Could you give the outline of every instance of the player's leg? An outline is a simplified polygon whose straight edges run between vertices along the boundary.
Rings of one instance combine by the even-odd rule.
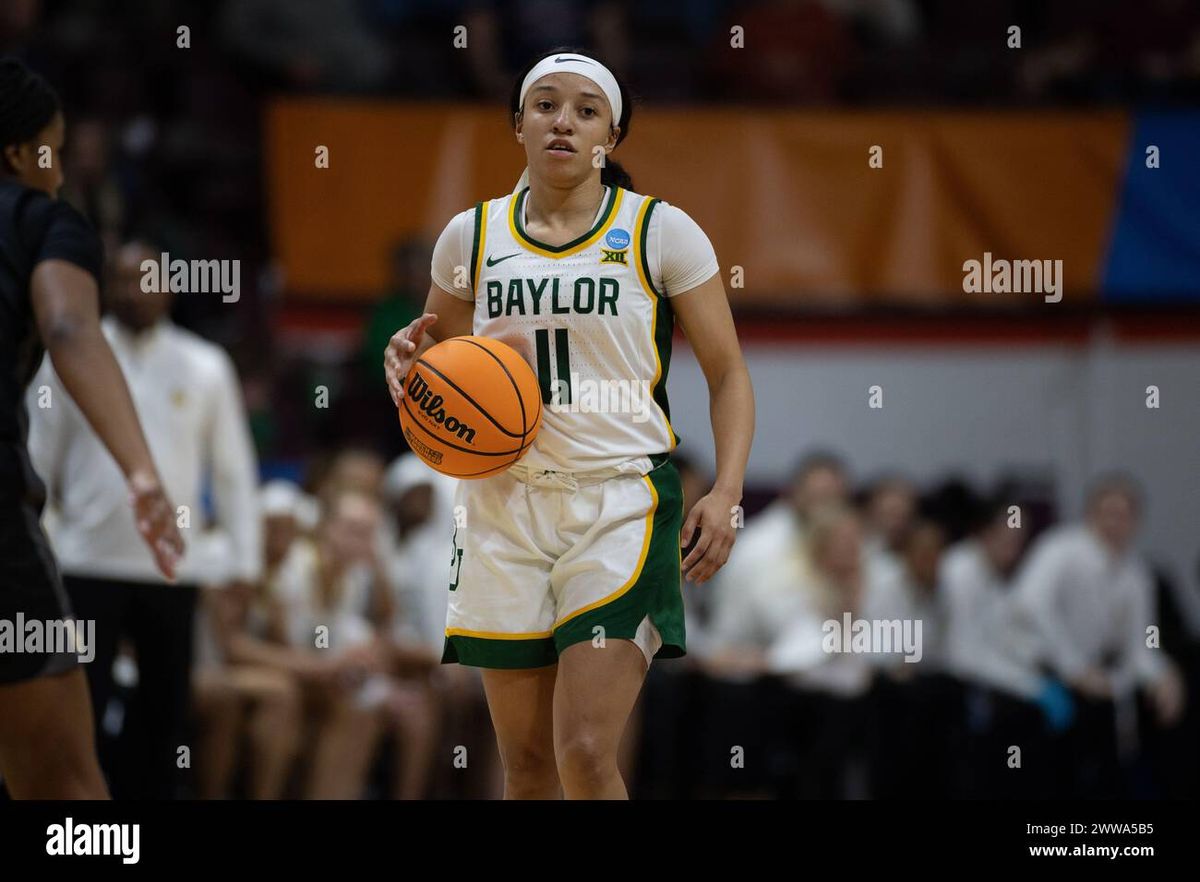
[[[623,476],[577,490],[561,515],[560,530],[575,537],[571,550],[556,562],[551,578],[560,613],[553,634],[560,661],[554,713],[558,769],[568,798],[626,798],[627,792],[619,771],[619,749],[650,662],[655,656],[672,657],[684,654],[683,610],[679,582],[679,533],[682,523],[682,493],[677,471],[669,462],[645,476]]]
[[[601,649],[591,642],[578,642],[567,648],[560,656],[554,702],[554,737],[558,771],[566,799],[626,799],[628,794],[618,766],[618,751],[629,717],[642,685],[648,663],[641,649],[629,639],[606,640]]]
[[[484,689],[504,772],[504,796],[509,799],[560,798],[560,789],[555,764],[552,733],[554,682],[556,654],[552,634],[555,606],[550,587],[550,569],[554,557],[562,552],[553,526],[560,506],[559,490],[528,486],[507,473],[478,481],[461,481],[455,499],[466,521],[454,530],[447,614],[447,639],[442,661],[482,668]]]
[[[95,651],[95,643],[79,644],[76,652],[0,653],[0,772],[11,796],[20,799],[108,799],[109,793],[96,756],[92,711],[87,680],[78,660]],[[30,505],[0,510],[0,620],[15,622],[20,615],[27,621],[57,622],[71,618],[70,605],[36,512]],[[85,641],[98,635],[84,627],[81,632]]]
[[[487,669],[483,671],[483,682],[504,770],[504,799],[558,799],[562,796],[555,757],[554,730],[554,707],[556,664],[537,668],[507,670]]]
[[[109,795],[96,758],[88,686],[82,669],[77,667],[67,672],[0,686],[0,769],[11,797],[19,799],[107,799]]]

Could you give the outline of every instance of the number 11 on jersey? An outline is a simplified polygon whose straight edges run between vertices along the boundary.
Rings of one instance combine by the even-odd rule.
[[[538,377],[544,404],[569,404],[571,400],[571,378],[569,356],[568,329],[558,327],[555,331],[554,349],[557,378],[552,375],[551,368],[549,329],[535,329],[535,342]]]

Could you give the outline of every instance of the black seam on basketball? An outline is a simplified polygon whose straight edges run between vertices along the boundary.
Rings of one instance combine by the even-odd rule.
[[[510,467],[518,462],[522,457],[527,449],[523,443],[522,446],[517,450],[508,466]]]
[[[497,466],[477,472],[471,473],[456,473],[442,472],[442,474],[460,479],[469,479],[482,477],[491,473],[505,471],[518,461],[521,457],[532,445],[533,441],[530,441],[522,447],[514,461],[506,465]]]
[[[511,438],[524,437],[524,433],[514,433],[504,428],[468,394],[438,369],[422,358],[417,361],[417,365],[423,365],[449,385],[464,398],[484,417],[500,431]],[[523,405],[522,403],[522,418],[524,421]]]
[[[527,444],[523,444],[521,448],[516,453],[511,463],[509,463],[509,467],[515,464],[527,453],[533,442],[530,440]]]
[[[445,447],[479,456],[507,456],[515,451],[508,450],[493,452],[482,451],[458,446],[439,436],[424,426],[421,422],[421,418],[415,414],[409,406],[409,398],[407,394],[403,400],[405,409],[411,418],[414,425],[436,440]]]
[[[470,479],[483,477],[495,473],[499,473],[504,471],[511,467],[511,463],[497,466],[477,472],[469,473],[458,473],[442,472],[442,474],[459,479]]]
[[[526,421],[523,398],[517,383],[506,365],[492,352],[486,347],[473,340],[458,338],[451,338],[451,340],[456,340],[461,343],[465,343],[476,346],[485,352],[497,362],[508,377],[515,393],[516,393],[520,408],[523,428],[521,435],[523,442],[528,433],[528,426]]]

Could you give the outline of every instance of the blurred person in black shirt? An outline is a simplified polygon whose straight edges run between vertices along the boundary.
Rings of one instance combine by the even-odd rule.
[[[73,616],[39,519],[45,500],[45,487],[33,471],[26,446],[28,419],[23,395],[46,349],[66,388],[118,464],[126,480],[139,533],[152,550],[158,568],[170,579],[184,546],[119,367],[100,330],[98,282],[103,254],[96,234],[73,208],[56,198],[63,181],[60,156],[66,128],[57,95],[42,78],[14,59],[0,59],[0,621],[64,622]],[[108,792],[96,759],[88,687],[75,652],[5,652],[0,652],[0,768],[10,793],[17,798],[105,798]]]

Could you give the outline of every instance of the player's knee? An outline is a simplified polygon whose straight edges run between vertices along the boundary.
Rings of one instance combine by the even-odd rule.
[[[582,731],[564,738],[558,749],[557,764],[560,776],[565,780],[579,783],[596,782],[604,780],[616,766],[616,756],[605,740],[590,732]]]
[[[506,780],[511,784],[535,787],[557,779],[556,763],[552,748],[528,744],[524,744],[514,747],[509,747],[504,751],[503,762]]]

